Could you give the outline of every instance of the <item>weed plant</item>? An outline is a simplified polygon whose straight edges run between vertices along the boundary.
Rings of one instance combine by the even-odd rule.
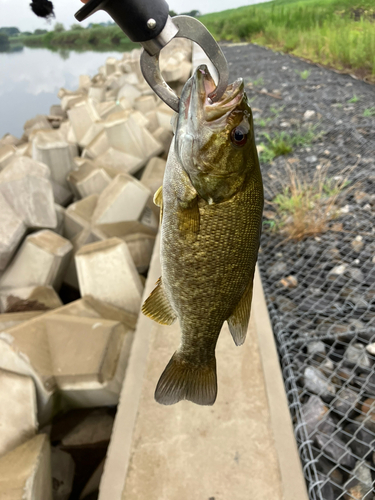
[[[287,155],[293,152],[294,147],[307,146],[320,137],[321,133],[316,133],[316,127],[312,127],[306,131],[297,131],[290,133],[284,131],[280,132],[276,132],[272,135],[266,132],[261,132],[261,136],[266,139],[260,143],[261,148],[260,159],[264,162],[270,162],[278,156]]]
[[[267,202],[273,210],[274,218],[264,223],[270,230],[279,232],[284,235],[286,239],[301,240],[311,236],[315,236],[323,233],[330,229],[330,222],[340,215],[338,204],[338,199],[342,192],[350,186],[349,176],[354,167],[347,169],[334,177],[328,176],[329,162],[324,166],[318,165],[312,180],[310,176],[304,175],[288,162],[286,162],[284,171],[278,173],[277,177],[281,183],[281,189],[277,194],[272,192],[273,200]]]

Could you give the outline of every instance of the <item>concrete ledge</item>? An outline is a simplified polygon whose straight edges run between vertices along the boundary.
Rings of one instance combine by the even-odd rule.
[[[138,322],[100,488],[99,500],[133,500],[143,498],[150,500],[186,500],[190,499],[241,500],[307,500],[306,488],[295,442],[278,360],[260,280],[258,274],[255,282],[253,312],[245,344],[240,348],[236,348],[225,324],[221,333],[217,348],[218,379],[219,389],[217,401],[213,407],[201,407],[184,401],[170,407],[159,406],[152,397],[159,377],[179,342],[179,326],[163,327],[141,315]],[[157,240],[144,296],[148,296],[160,274],[159,245]]]

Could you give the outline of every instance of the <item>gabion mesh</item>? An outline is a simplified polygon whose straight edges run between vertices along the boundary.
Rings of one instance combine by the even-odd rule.
[[[286,241],[284,236],[265,228],[262,235],[259,267],[279,353],[286,390],[309,494],[311,500],[358,499],[374,500],[375,458],[375,207],[375,152],[374,119],[366,121],[361,130],[350,121],[344,122],[324,107],[324,93],[320,98],[321,105],[314,104],[305,94],[294,88],[293,104],[295,113],[301,115],[308,109],[314,109],[319,115],[317,125],[322,134],[319,140],[309,148],[308,154],[323,157],[323,150],[328,147],[340,152],[328,163],[328,174],[332,179],[343,174],[343,168],[347,167],[350,189],[343,189],[337,201],[341,213],[329,223],[330,229],[325,233],[298,241]],[[269,202],[282,189],[279,179],[284,158],[262,166],[266,196]],[[317,166],[303,160],[307,152],[302,148],[294,154],[298,158],[297,169],[312,178]],[[261,106],[258,99],[253,105],[267,107],[275,103],[265,96]]]

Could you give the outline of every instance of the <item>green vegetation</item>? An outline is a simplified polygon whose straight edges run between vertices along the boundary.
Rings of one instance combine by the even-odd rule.
[[[373,108],[366,108],[363,113],[363,116],[366,117],[371,117],[375,116],[375,107],[371,107]]]
[[[18,28],[16,27],[1,27],[0,30],[0,34],[4,34],[8,36],[8,37],[13,36],[17,36],[20,32]]]
[[[266,140],[266,142],[261,142],[260,147],[261,145],[260,159],[264,162],[269,162],[278,156],[286,155],[292,152],[294,147],[307,146],[320,137],[321,133],[316,134],[316,127],[311,127],[310,129],[304,132],[298,131],[290,134],[284,131],[274,133],[272,136],[265,132],[260,133]]]
[[[0,52],[7,51],[9,47],[9,39],[7,35],[3,33],[0,33]]]
[[[352,98],[348,100],[348,103],[355,103],[359,101],[359,97],[354,94]]]
[[[329,223],[339,215],[337,200],[342,191],[350,184],[348,177],[351,170],[342,172],[343,175],[332,178],[328,176],[329,163],[324,167],[317,169],[313,179],[301,173],[300,169],[294,168],[287,163],[284,171],[279,177],[282,181],[283,186],[281,192],[275,194],[271,202],[267,202],[273,209],[271,219],[264,222],[264,226],[269,230],[280,232],[285,235],[287,239],[301,240],[307,237],[317,235],[325,232],[330,228]]]
[[[302,79],[304,80],[308,79],[308,78],[310,75],[311,71],[310,70],[306,70],[299,72],[298,70],[297,72]]]
[[[79,50],[87,50],[92,49],[105,51],[110,49],[127,50],[139,46],[129,40],[118,26],[110,26],[92,25],[92,27],[84,29],[79,25],[73,25],[72,30],[64,30],[63,24],[57,23],[54,30],[41,35],[31,34],[27,36],[23,33],[16,38],[17,42],[22,41],[26,46],[33,47],[45,47],[56,50],[63,48],[69,48]]]
[[[206,15],[199,18],[218,40],[251,41],[278,50],[291,53],[300,57],[356,74],[369,80],[375,82],[375,9],[374,0],[274,0],[274,1]]]

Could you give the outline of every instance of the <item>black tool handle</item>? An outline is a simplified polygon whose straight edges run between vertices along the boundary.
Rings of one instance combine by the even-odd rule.
[[[165,26],[169,13],[169,7],[165,0],[89,0],[80,10],[76,12],[75,17],[78,21],[82,21],[98,10],[102,10],[106,11],[133,42],[143,42],[148,41],[158,36]],[[154,19],[155,23],[149,21]]]

